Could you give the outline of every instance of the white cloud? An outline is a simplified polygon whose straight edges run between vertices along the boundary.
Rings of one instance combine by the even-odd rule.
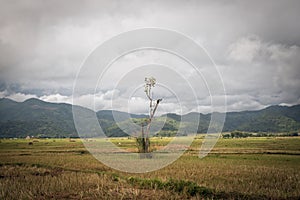
[[[139,97],[131,97],[128,101],[128,102],[124,102],[125,104],[123,106],[122,110],[126,112],[133,113],[144,113],[142,114],[148,113],[149,101],[148,103],[147,99]]]
[[[13,100],[18,102],[22,102],[28,99],[33,98],[37,98],[37,96],[33,94],[28,94],[18,93],[14,93],[12,94],[11,94],[7,96],[5,96],[5,97]]]
[[[226,64],[220,67],[228,95],[233,95],[237,96],[242,95],[248,95],[252,100],[257,102],[257,108],[262,107],[259,105],[271,105],[283,103],[296,104],[300,96],[299,90],[300,80],[300,72],[299,68],[300,60],[300,50],[298,46],[290,46],[263,40],[258,36],[251,36],[251,38],[247,37],[243,37],[239,39],[234,43],[229,46],[229,57]],[[238,104],[238,99],[236,106],[247,110],[248,104],[255,105],[255,103],[248,102],[244,99]]]
[[[5,91],[0,91],[0,98],[5,98],[6,97],[8,92],[6,91],[8,90],[3,90]]]
[[[62,94],[55,94],[51,95],[44,95],[40,97],[39,98],[39,99],[47,102],[58,103],[67,103],[71,104],[72,102],[72,98],[68,96],[60,95]]]
[[[261,42],[257,36],[251,36],[249,37],[245,37],[241,38],[236,42],[229,47],[229,59],[236,60],[234,61],[248,62],[252,62],[254,58],[258,55],[259,55],[259,51],[261,46]]]

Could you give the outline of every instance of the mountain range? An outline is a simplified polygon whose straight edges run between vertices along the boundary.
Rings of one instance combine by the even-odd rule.
[[[73,120],[72,105],[64,103],[51,103],[32,98],[22,102],[17,102],[3,97],[0,101],[0,137],[5,138],[33,136],[40,137],[78,137],[78,135]],[[251,132],[290,132],[294,131],[299,132],[300,128],[300,105],[289,106],[282,106],[274,105],[261,110],[252,111],[230,112],[226,113],[226,118],[223,131],[228,132],[237,130]],[[120,129],[118,124],[126,125],[130,120],[139,125],[143,124],[148,115],[141,115],[109,110],[101,110],[95,113],[98,121],[106,135],[112,137],[127,136],[124,130]],[[170,113],[155,118],[157,123],[153,123],[153,132],[157,132],[161,128],[160,134],[167,136],[177,131],[182,116]],[[210,120],[212,114],[189,113],[183,116],[191,121],[184,121],[184,129],[187,134],[193,127],[198,127],[198,133],[206,133]],[[94,111],[76,105],[76,109],[86,112],[92,113]],[[113,115],[117,116],[118,122],[115,121]],[[200,121],[192,120],[200,117]]]

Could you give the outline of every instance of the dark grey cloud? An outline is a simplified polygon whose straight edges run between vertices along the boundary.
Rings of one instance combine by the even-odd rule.
[[[1,1],[0,14],[0,83],[1,97],[5,96],[21,100],[35,96],[47,101],[61,101],[70,102],[74,79],[81,64],[91,51],[104,41],[121,32],[144,27],[158,27],[176,30],[189,36],[204,46],[219,66],[228,95],[228,110],[258,109],[273,104],[293,104],[300,103],[300,28],[300,2],[296,0],[284,1],[275,0],[257,1],[179,1],[174,0],[164,1],[121,1],[117,0],[105,1],[81,1],[77,0],[51,1],[26,0],[21,1]],[[109,102],[103,97],[113,91],[108,81],[106,91],[100,91],[97,97],[103,102],[98,108],[109,108]],[[198,100],[204,112],[209,111],[209,98],[204,97]],[[165,104],[167,109],[172,110],[176,103],[171,101]],[[81,96],[80,101],[84,105],[90,105],[85,96]],[[129,100],[121,99],[123,90],[119,90],[120,105]],[[139,102],[142,113],[143,99],[136,99],[131,100]],[[177,91],[183,95],[185,91]]]

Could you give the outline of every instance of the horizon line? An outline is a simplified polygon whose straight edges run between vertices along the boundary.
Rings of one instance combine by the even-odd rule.
[[[51,102],[42,100],[38,98],[34,98],[34,97],[26,99],[22,101],[17,101],[13,99],[5,97],[1,97],[0,100],[2,99],[6,99],[17,103],[23,103],[30,100],[36,100],[47,103],[54,104],[66,104],[72,106],[78,106],[92,111],[96,113],[100,112],[101,111],[114,111],[131,114],[134,115],[145,115],[147,116],[149,114],[141,113],[130,113],[125,111],[110,109],[101,109],[96,111],[85,106],[79,105],[75,105],[71,103],[67,102]],[[207,115],[214,113],[226,114],[229,113],[248,112],[253,112],[262,110],[266,109],[270,107],[276,106],[283,107],[291,107],[295,106],[300,105],[300,104],[296,104],[290,105],[287,104],[283,105],[285,103],[280,103],[282,104],[267,105],[262,108],[263,109],[247,110],[234,111],[220,112],[210,112],[206,113],[198,112],[194,111],[188,112],[185,114],[181,114],[170,112],[163,113],[157,116],[161,116],[169,114],[175,114],[180,116],[189,114],[194,113],[200,114]]]

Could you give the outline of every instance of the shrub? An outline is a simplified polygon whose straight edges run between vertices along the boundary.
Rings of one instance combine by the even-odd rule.
[[[171,179],[165,182],[162,181],[158,179],[144,179],[133,177],[129,177],[127,180],[129,184],[140,187],[144,189],[163,189],[176,192],[178,193],[185,194],[189,196],[194,196],[198,194],[202,196],[211,196],[213,193],[213,191],[207,188],[199,186],[195,182],[189,181],[179,180],[175,180]]]

